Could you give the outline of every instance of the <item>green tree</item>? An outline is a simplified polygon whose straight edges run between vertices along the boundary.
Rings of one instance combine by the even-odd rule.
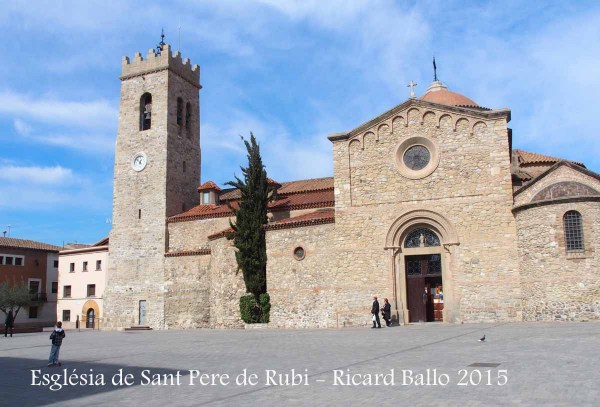
[[[253,134],[250,132],[250,141],[243,138],[247,151],[248,167],[241,167],[243,180],[235,176],[235,180],[225,183],[236,188],[242,193],[238,208],[232,207],[235,217],[235,223],[230,221],[230,225],[234,232],[227,237],[233,240],[236,249],[237,272],[242,271],[247,292],[253,294],[256,305],[258,304],[260,295],[267,292],[266,270],[267,260],[266,245],[264,225],[268,222],[267,213],[268,204],[271,198],[272,189],[269,185],[266,171],[261,158],[260,149]]]
[[[11,309],[13,312],[15,320],[18,313],[21,308],[31,306],[34,302],[31,297],[31,294],[27,285],[24,281],[11,285],[7,282],[0,283],[0,309],[6,316]]]

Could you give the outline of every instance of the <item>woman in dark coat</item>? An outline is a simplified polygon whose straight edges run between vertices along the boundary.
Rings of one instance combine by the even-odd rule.
[[[387,298],[384,298],[384,305],[382,309],[381,310],[382,316],[385,321],[387,327],[391,326],[391,306],[389,303]]]
[[[11,338],[13,336],[14,322],[14,318],[12,310],[10,310],[7,315],[5,321],[5,337],[7,337],[8,330],[10,329],[10,334]]]

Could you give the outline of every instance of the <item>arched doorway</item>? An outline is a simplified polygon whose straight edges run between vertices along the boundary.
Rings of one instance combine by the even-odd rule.
[[[86,314],[86,328],[92,328],[92,330],[95,326],[95,311],[93,308],[89,308]]]
[[[84,303],[81,312],[83,321],[82,319],[81,323],[87,328],[93,329],[98,328],[98,324],[100,316],[100,310],[99,306],[97,302],[93,300],[89,300]]]
[[[427,210],[410,210],[399,216],[392,224],[387,234],[385,248],[390,254],[390,272],[393,285],[393,312],[399,323],[426,321],[458,322],[460,313],[458,303],[453,294],[453,258],[459,244],[456,233],[451,223],[443,216],[435,212]]]

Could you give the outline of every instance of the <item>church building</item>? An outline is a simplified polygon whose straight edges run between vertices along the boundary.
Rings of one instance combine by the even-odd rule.
[[[467,97],[452,91],[436,78],[422,96],[411,98],[349,131],[329,135],[333,153],[333,177],[292,181],[270,180],[277,189],[277,199],[270,204],[269,223],[265,226],[267,243],[267,283],[271,301],[270,326],[278,328],[332,328],[370,325],[371,297],[388,298],[397,323],[427,322],[466,323],[470,322],[584,320],[600,319],[600,230],[600,175],[586,169],[585,164],[512,148],[511,110],[486,108]],[[144,58],[138,53],[122,61],[120,112],[115,154],[113,216],[104,304],[103,328],[118,329],[142,324],[156,329],[216,327],[243,328],[238,299],[246,293],[242,275],[237,273],[233,244],[226,236],[233,215],[229,207],[241,198],[238,189],[222,189],[209,179],[201,183],[200,104],[200,69],[164,43]]]

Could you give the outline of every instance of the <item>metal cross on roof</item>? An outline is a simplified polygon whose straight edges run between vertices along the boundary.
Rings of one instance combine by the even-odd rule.
[[[408,87],[410,87],[410,98],[415,98],[416,96],[414,91],[414,87],[417,86],[417,82],[416,84],[412,79],[407,86]]]
[[[166,45],[166,43],[164,41],[164,37],[165,37],[163,28],[161,28],[161,40],[159,44],[157,46],[157,52],[156,50],[157,55],[161,55],[161,52],[164,45]]]

